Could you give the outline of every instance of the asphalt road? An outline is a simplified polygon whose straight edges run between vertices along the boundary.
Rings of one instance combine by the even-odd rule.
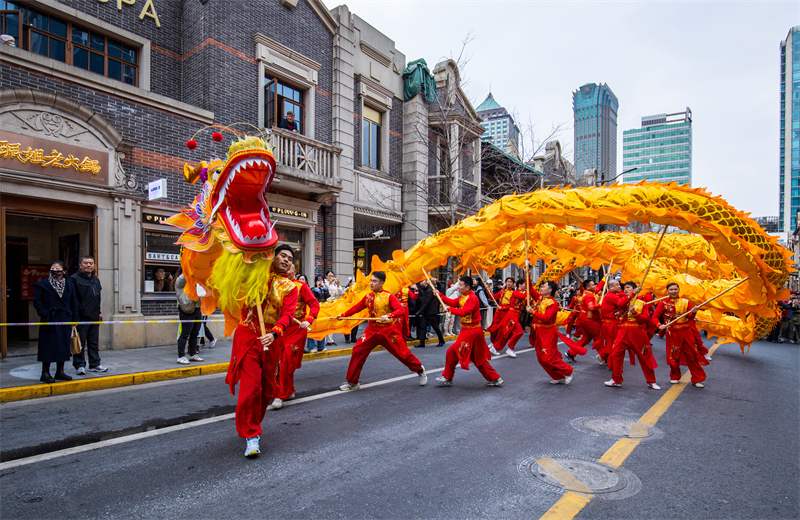
[[[347,393],[335,391],[344,378],[348,357],[307,362],[296,375],[299,401],[266,415],[259,459],[244,459],[244,441],[237,436],[231,417],[235,403],[220,375],[0,405],[0,518],[539,518],[563,496],[563,487],[535,475],[538,459],[555,458],[598,493],[575,518],[642,519],[780,519],[800,517],[800,347],[757,342],[745,356],[736,345],[723,345],[714,354],[705,390],[687,386],[616,472],[596,465],[597,461],[620,438],[581,428],[581,424],[635,422],[657,403],[670,387],[662,340],[654,341],[661,392],[648,389],[638,366],[626,364],[623,388],[607,388],[602,384],[611,374],[588,356],[579,359],[572,385],[550,385],[532,350],[492,361],[506,383],[500,388],[485,387],[476,369],[456,372],[454,387],[436,387],[434,380],[444,363],[444,348],[413,349],[432,376],[427,387],[419,387],[415,376],[386,352],[373,352],[364,367],[362,383],[380,383]],[[50,453],[55,458],[10,467],[27,457]],[[93,448],[75,455],[59,452],[73,445]]]

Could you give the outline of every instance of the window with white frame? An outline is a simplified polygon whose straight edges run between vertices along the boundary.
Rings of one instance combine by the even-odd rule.
[[[381,163],[382,133],[382,124],[383,114],[375,109],[365,105],[363,108],[362,119],[362,165],[375,169],[380,169]]]

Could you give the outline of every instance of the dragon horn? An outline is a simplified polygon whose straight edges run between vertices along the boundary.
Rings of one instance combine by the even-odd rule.
[[[191,184],[195,184],[199,178],[200,173],[202,170],[207,168],[207,162],[201,161],[194,167],[189,166],[189,164],[184,164],[183,173],[184,177],[187,182]]]

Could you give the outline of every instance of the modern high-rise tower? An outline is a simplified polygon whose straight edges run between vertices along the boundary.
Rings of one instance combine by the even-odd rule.
[[[623,176],[623,182],[634,183],[644,180],[663,183],[676,182],[681,185],[692,184],[692,114],[688,106],[685,112],[669,114],[660,114],[643,117],[639,128],[623,131],[623,172],[636,167],[636,170]]]
[[[573,93],[574,129],[575,165],[578,177],[583,176],[586,169],[598,169],[597,181],[601,183],[613,179],[616,175],[617,128],[618,100],[608,85],[590,83],[583,86]]]
[[[482,141],[489,142],[504,151],[508,152],[518,149],[520,132],[512,116],[508,113],[506,109],[499,105],[490,92],[484,102],[475,109],[478,115],[484,120],[482,124],[486,131],[481,138]],[[513,140],[513,144],[508,142]]]
[[[780,139],[779,232],[786,232],[790,234],[795,231],[798,209],[800,209],[800,26],[795,26],[789,32],[785,40],[780,42],[780,65],[781,69],[780,98]]]

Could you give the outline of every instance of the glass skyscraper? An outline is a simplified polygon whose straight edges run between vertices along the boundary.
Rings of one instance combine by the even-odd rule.
[[[485,129],[485,133],[481,137],[482,141],[489,142],[504,151],[509,152],[518,149],[520,132],[512,116],[508,113],[506,109],[499,105],[490,92],[484,102],[475,109],[477,113],[483,120],[482,125]],[[513,145],[509,147],[509,140],[514,141]]]
[[[634,183],[644,180],[662,183],[676,182],[681,185],[692,185],[692,114],[688,106],[685,112],[647,116],[642,118],[641,128],[623,131],[623,171],[636,168],[636,170],[623,176],[623,182]]]
[[[618,100],[608,85],[591,83],[582,86],[573,94],[574,130],[575,162],[576,172],[579,178],[588,169],[597,169],[599,183],[613,179],[616,175],[617,129]]]
[[[795,26],[789,32],[785,41],[780,42],[780,65],[781,69],[780,100],[780,146],[779,201],[779,232],[795,232],[797,214],[800,207],[800,26]]]

